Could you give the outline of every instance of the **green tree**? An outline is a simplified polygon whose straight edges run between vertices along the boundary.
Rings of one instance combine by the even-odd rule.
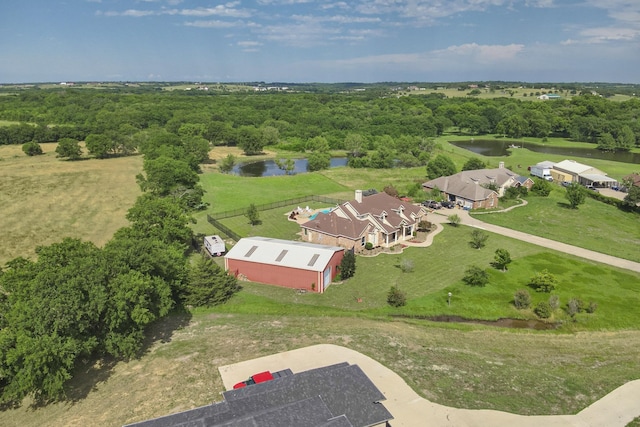
[[[240,289],[235,276],[229,274],[219,266],[209,257],[201,256],[192,265],[189,270],[187,283],[183,298],[185,304],[196,307],[203,306],[212,306],[222,304],[227,301]]]
[[[279,169],[285,171],[285,174],[289,175],[293,174],[293,173],[295,169],[295,162],[292,158],[282,159],[277,158],[276,157],[275,162]]]
[[[59,157],[63,158],[67,158],[70,160],[78,160],[81,156],[82,150],[77,140],[69,138],[64,138],[59,141],[55,151]]]
[[[539,178],[535,178],[533,186],[531,188],[531,192],[535,195],[543,197],[547,197],[550,193],[552,189],[551,184],[547,181],[543,179]]]
[[[464,283],[470,286],[482,287],[486,285],[489,281],[489,276],[487,272],[483,269],[475,265],[471,265],[465,272],[465,274],[462,279]]]
[[[28,156],[34,156],[43,154],[43,151],[41,147],[37,142],[31,141],[22,145],[22,149],[24,153]]]
[[[359,134],[349,133],[345,138],[344,142],[345,150],[347,150],[349,156],[354,157],[360,157],[364,154],[365,148],[364,150],[365,143],[364,138]]]
[[[350,250],[346,250],[340,264],[339,268],[341,279],[345,280],[354,276],[356,269],[356,258],[354,253]]]
[[[579,205],[584,203],[586,198],[586,191],[583,186],[576,182],[572,182],[566,189],[565,197],[568,201],[572,209],[576,209]]]
[[[456,227],[460,224],[461,220],[460,216],[456,214],[451,214],[453,215],[449,215],[447,218],[449,222],[452,226]]]
[[[185,159],[192,169],[199,173],[201,164],[207,163],[210,159],[209,156],[210,146],[209,141],[199,136],[194,136],[190,137],[186,137],[182,139],[182,144],[185,154]]]
[[[471,247],[475,249],[479,249],[483,248],[486,244],[486,240],[488,239],[489,235],[481,230],[477,229],[473,229],[471,233],[471,239],[469,243]]]
[[[308,157],[307,168],[309,172],[327,169],[330,167],[330,154],[326,152],[312,152]]]
[[[243,151],[245,155],[254,155],[261,154],[265,145],[264,137],[261,131],[253,126],[241,126],[236,133],[236,140],[237,144]]]
[[[157,239],[167,244],[178,243],[186,246],[191,243],[193,232],[188,226],[191,219],[188,215],[186,215],[179,202],[171,198],[164,198],[149,194],[142,194],[136,201],[133,207],[130,208],[126,217],[131,223],[130,228],[136,233],[142,236]]]
[[[543,292],[547,293],[551,292],[557,288],[558,282],[557,278],[551,273],[547,269],[536,273],[529,281],[529,286],[536,290],[538,292]]]
[[[536,306],[534,309],[534,313],[539,317],[542,319],[546,319],[550,317],[551,317],[552,313],[551,307],[547,301],[540,301]]]
[[[528,291],[523,289],[521,289],[516,292],[514,296],[514,306],[518,309],[526,309],[530,307],[531,303],[531,297]]]
[[[494,260],[493,264],[495,268],[502,270],[503,272],[507,270],[507,267],[512,261],[510,254],[506,249],[499,248],[495,252]]]
[[[630,126],[621,126],[615,141],[615,146],[616,150],[621,151],[626,151],[630,150],[635,147],[636,141],[636,137],[633,131]]]
[[[259,212],[254,203],[250,204],[245,213],[245,215],[248,219],[251,225],[253,226],[257,225],[261,223],[259,216]]]
[[[86,137],[85,142],[87,148],[90,154],[98,158],[102,159],[107,157],[115,151],[115,147],[112,140],[108,136],[104,134],[91,134]]]
[[[616,149],[616,142],[614,138],[611,134],[612,133],[603,133],[598,139],[598,149],[602,150],[603,151],[615,151]]]
[[[426,168],[428,179],[434,179],[443,176],[449,176],[455,174],[457,171],[454,162],[448,157],[439,153],[435,158],[428,163]]]
[[[628,187],[628,192],[623,200],[624,205],[629,208],[636,208],[640,203],[640,186],[630,185]]]
[[[171,285],[161,278],[142,273],[134,269],[110,279],[108,286],[109,296],[102,322],[105,328],[104,346],[107,353],[117,357],[131,358],[138,353],[143,343],[145,328],[154,321],[167,315],[173,304]]]
[[[480,159],[476,157],[473,157],[466,161],[462,168],[463,171],[485,169],[486,167],[486,163]]]
[[[193,170],[187,162],[162,155],[154,159],[144,159],[143,168],[146,175],[138,174],[137,179],[141,189],[162,196],[168,196],[176,187],[193,188],[199,180],[197,173]]]
[[[221,162],[219,166],[219,170],[223,173],[227,173],[231,172],[236,164],[236,157],[232,154],[228,154]]]
[[[401,307],[406,305],[406,294],[402,291],[396,286],[392,286],[389,291],[387,295],[387,302],[390,306],[395,307]]]
[[[17,401],[32,393],[39,402],[56,399],[62,396],[64,383],[70,378],[78,360],[89,356],[99,349],[101,334],[101,317],[107,302],[105,261],[100,250],[92,244],[68,238],[59,243],[36,249],[38,261],[15,260],[0,278],[0,286],[8,295],[7,310],[4,314],[5,327],[0,332],[0,367],[2,400],[6,402]]]

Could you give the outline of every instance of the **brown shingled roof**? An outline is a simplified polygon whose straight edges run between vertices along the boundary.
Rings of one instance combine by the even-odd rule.
[[[313,220],[304,223],[301,227],[336,236],[342,236],[352,239],[357,239],[374,226],[380,227],[389,233],[398,229],[403,223],[410,224],[415,222],[415,217],[419,216],[422,208],[383,193],[378,193],[368,196],[363,196],[361,204],[355,200],[348,201],[337,207],[346,217],[346,219],[334,211],[328,214],[319,215]]]

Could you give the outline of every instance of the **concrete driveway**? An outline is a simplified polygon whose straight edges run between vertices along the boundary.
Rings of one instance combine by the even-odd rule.
[[[231,389],[235,383],[244,380],[255,373],[267,370],[276,371],[289,368],[295,373],[318,367],[344,362],[358,365],[387,398],[383,403],[393,416],[392,427],[515,427],[623,427],[640,414],[640,380],[630,382],[618,388],[575,415],[541,416],[525,416],[491,410],[473,410],[453,408],[433,403],[421,397],[410,388],[400,376],[373,359],[353,350],[335,345],[321,344],[220,367],[219,369],[225,388]]]

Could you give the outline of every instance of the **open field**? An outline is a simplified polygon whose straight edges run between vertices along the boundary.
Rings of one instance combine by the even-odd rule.
[[[56,144],[40,144],[46,154],[29,158],[22,151],[20,146],[0,146],[0,233],[3,237],[0,252],[0,266],[18,256],[35,257],[35,247],[60,241],[65,237],[73,237],[91,241],[100,246],[104,245],[116,230],[129,224],[124,216],[140,192],[134,176],[142,170],[142,158],[137,156],[102,160],[63,161],[55,157]]]
[[[154,325],[145,354],[127,363],[106,361],[79,369],[67,390],[68,401],[36,409],[27,405],[0,413],[0,426],[78,425],[113,426],[171,413],[219,400],[223,387],[216,367],[317,343],[342,345],[364,353],[400,374],[419,394],[435,402],[456,407],[497,409],[523,414],[575,413],[627,381],[640,378],[640,331],[636,331],[639,276],[582,261],[492,234],[483,250],[473,250],[467,245],[469,229],[447,227],[430,248],[410,248],[401,254],[358,259],[358,272],[352,280],[332,286],[325,295],[297,295],[291,290],[249,283],[226,306],[197,310],[192,314],[174,314]],[[0,148],[2,235],[14,236],[5,247],[21,255],[33,253],[33,237],[45,232],[52,240],[37,244],[51,243],[69,235],[104,243],[118,227],[126,225],[125,214],[139,192],[134,176],[142,169],[141,157],[67,162],[54,158],[54,145],[44,144],[46,155],[29,159],[17,146]],[[424,167],[393,170],[353,170],[345,168],[289,177],[245,178],[208,172],[200,176],[212,213],[311,194],[351,198],[355,188],[379,188],[392,183],[400,190],[424,176]],[[487,318],[520,314],[510,306],[509,296],[535,271],[547,268],[559,277],[561,303],[574,296],[600,304],[594,315],[580,314],[576,324],[558,331],[536,332],[462,324],[441,324],[418,320],[392,321],[387,315],[393,312],[409,314],[444,313]],[[468,288],[460,282],[466,266],[473,263],[490,268],[491,282],[484,288]],[[405,308],[394,311],[385,305],[385,292],[396,283],[411,299]],[[508,248],[514,260],[507,273],[495,271],[488,265],[498,247]],[[282,224],[264,233],[292,233],[285,209],[261,212],[262,221],[281,218]],[[460,164],[474,154],[448,145],[443,148]],[[602,211],[584,204],[577,212],[595,217],[612,214],[609,205]],[[397,266],[402,258],[413,260],[415,269],[403,274]],[[199,213],[195,231],[209,230],[205,212]],[[580,218],[564,224],[567,229],[578,226]],[[446,292],[454,293],[450,309],[446,304]],[[530,291],[535,303],[547,296]],[[27,238],[7,233],[14,229],[21,231]],[[523,157],[535,163],[533,155],[522,153]],[[44,217],[47,223],[31,232]]]
[[[437,403],[466,408],[492,408],[523,414],[548,414],[575,413],[627,381],[638,378],[640,332],[633,331],[566,334],[514,332],[484,327],[453,328],[430,323],[379,321],[348,317],[272,316],[256,314],[221,314],[213,310],[197,311],[191,319],[175,315],[160,322],[152,331],[156,338],[142,358],[131,361],[84,368],[71,383],[68,392],[69,402],[49,405],[43,408],[22,407],[0,413],[0,424],[7,427],[54,426],[113,426],[163,415],[220,400],[223,385],[216,367],[261,356],[320,343],[330,343],[348,347],[370,356],[401,375],[419,394]]]

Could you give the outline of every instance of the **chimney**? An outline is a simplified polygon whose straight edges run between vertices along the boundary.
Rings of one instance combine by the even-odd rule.
[[[361,203],[362,203],[362,190],[355,190],[355,198],[356,202]]]
[[[502,161],[500,162],[499,163],[499,169],[504,169],[504,162]]]

